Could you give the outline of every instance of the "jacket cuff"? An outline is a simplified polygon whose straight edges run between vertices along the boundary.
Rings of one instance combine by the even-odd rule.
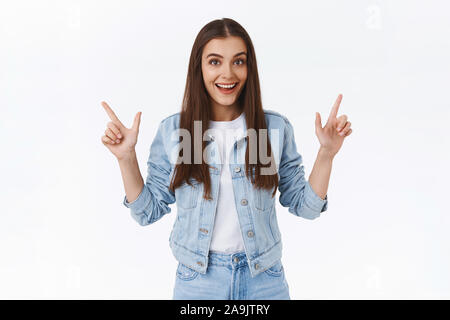
[[[310,209],[319,213],[326,211],[328,206],[328,195],[325,196],[325,199],[320,198],[314,191],[311,186],[309,182],[310,181],[306,181],[305,192],[305,202],[306,206],[310,208]]]
[[[151,199],[149,189],[144,185],[143,189],[139,195],[134,201],[130,202],[127,201],[126,194],[124,197],[123,204],[128,208],[135,212],[143,212],[146,207],[147,207]]]

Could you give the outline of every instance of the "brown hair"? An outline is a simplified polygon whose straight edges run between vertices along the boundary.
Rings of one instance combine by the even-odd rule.
[[[238,104],[246,116],[247,129],[254,128],[258,134],[260,129],[267,129],[262,103],[255,51],[251,40],[248,34],[240,24],[230,18],[222,18],[210,22],[203,27],[198,34],[192,47],[182,107],[180,114],[180,128],[187,129],[193,136],[195,120],[208,124],[211,118],[211,108],[208,93],[204,85],[202,71],[202,53],[206,44],[213,38],[224,38],[230,36],[236,36],[242,38],[247,48],[247,79],[238,99]],[[185,181],[190,185],[190,177],[204,184],[204,199],[211,199],[211,182],[209,172],[209,166],[202,158],[202,164],[195,164],[193,151],[190,163],[177,163],[175,169],[170,186],[172,192]],[[247,143],[245,159],[245,174],[257,188],[270,189],[275,188],[271,196],[275,195],[278,184],[278,178],[277,173],[270,175],[260,175],[260,167],[270,167],[271,163],[267,164],[260,163],[259,146],[259,133],[256,137],[257,163],[249,165],[249,144]],[[266,135],[267,147],[267,154],[273,159],[269,140]],[[202,138],[208,127],[202,124]],[[202,153],[206,146],[206,141],[202,140]],[[194,139],[191,139],[191,150],[194,150]]]

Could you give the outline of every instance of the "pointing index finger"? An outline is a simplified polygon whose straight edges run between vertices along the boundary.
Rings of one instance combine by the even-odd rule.
[[[330,118],[336,118],[337,116],[338,111],[340,104],[342,100],[343,95],[341,94],[339,94],[334,104],[330,113],[329,119]]]
[[[111,120],[115,123],[123,127],[125,127],[124,126],[118,118],[114,112],[109,106],[106,102],[102,101],[101,103]]]

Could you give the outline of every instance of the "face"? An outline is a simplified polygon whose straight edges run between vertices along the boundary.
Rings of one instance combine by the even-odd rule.
[[[213,39],[208,42],[204,48],[202,55],[202,71],[204,84],[211,99],[213,107],[237,107],[237,100],[247,79],[247,49],[245,43],[240,37],[231,36],[225,38],[217,39]],[[230,88],[231,84],[235,86]]]

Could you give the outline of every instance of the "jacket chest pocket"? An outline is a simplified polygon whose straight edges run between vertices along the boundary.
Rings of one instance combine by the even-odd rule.
[[[253,192],[254,198],[255,208],[260,211],[265,211],[271,208],[274,204],[275,195],[272,199],[272,194],[273,190],[261,189],[256,189],[255,187]]]
[[[193,178],[190,182],[191,182],[192,186],[186,183],[184,183],[179,187],[175,189],[175,195],[177,206],[184,209],[194,209],[197,205],[198,197],[200,190],[201,184]]]

